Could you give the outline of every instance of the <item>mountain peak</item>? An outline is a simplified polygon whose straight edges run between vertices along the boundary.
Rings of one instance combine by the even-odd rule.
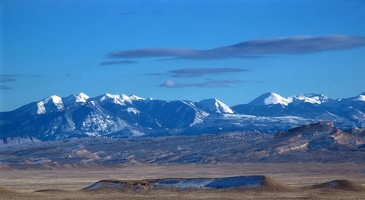
[[[124,106],[126,102],[130,104],[132,104],[132,101],[139,100],[144,100],[144,98],[139,97],[135,95],[130,95],[130,96],[123,94],[115,94],[105,93],[107,94],[98,97],[99,101],[105,103],[112,103],[119,104]]]
[[[210,99],[207,99],[203,100],[198,103],[202,108],[211,112],[213,112],[223,114],[231,114],[235,112],[228,106],[222,102],[217,99],[213,98]]]
[[[79,103],[86,103],[87,101],[90,97],[84,93],[81,92],[75,95],[71,95],[67,97],[63,98],[62,99],[64,106],[69,106]]]
[[[268,92],[260,96],[249,103],[249,105],[253,105],[257,106],[264,105],[270,105],[279,104],[285,106],[287,106],[290,101],[286,98],[283,97],[276,93],[272,92]]]
[[[76,96],[75,94],[76,100],[76,102],[81,102],[85,103],[90,97],[84,93],[82,92],[78,93]]]
[[[362,92],[359,96],[355,97],[354,101],[364,101],[365,103],[365,91],[363,94]]]
[[[354,97],[346,98],[341,98],[337,99],[337,103],[338,102],[343,105],[351,105],[352,103],[361,102],[365,102],[365,92],[364,92],[359,95]]]
[[[330,100],[328,97],[321,94],[310,93],[308,94],[303,94],[292,96],[288,98],[289,102],[294,104],[294,105],[302,103],[302,102],[314,104],[321,104]]]
[[[124,94],[121,94],[121,99],[128,102],[128,103],[132,103],[132,101],[137,100],[144,100],[144,98],[139,97],[135,95],[132,95],[128,96]]]
[[[51,96],[43,100],[45,103],[46,103],[50,101],[52,101],[54,103],[61,103],[62,101],[61,97],[60,97],[56,95],[51,95]]]
[[[117,95],[113,94],[107,93],[106,94],[98,97],[99,101],[103,103],[113,103],[122,105],[126,105],[124,103],[124,101],[121,96],[122,95],[116,94]]]
[[[63,102],[61,97],[54,95],[51,96],[45,99],[38,102],[37,103],[37,114],[44,114],[48,111],[46,110],[54,110],[54,109],[58,110],[62,110],[64,107]]]

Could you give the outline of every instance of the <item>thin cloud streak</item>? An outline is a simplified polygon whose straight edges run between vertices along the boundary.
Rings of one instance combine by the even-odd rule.
[[[0,75],[0,83],[15,82],[17,77],[19,77],[19,75],[5,74],[7,75]]]
[[[149,73],[144,75],[153,76],[168,76],[174,78],[183,78],[196,77],[200,77],[206,75],[213,75],[227,73],[235,73],[246,72],[250,71],[248,69],[234,68],[183,68],[181,69],[171,70],[165,73]]]
[[[32,74],[27,76],[30,76],[28,77],[40,78],[44,78],[45,76],[44,75]]]
[[[130,60],[124,60],[122,61],[108,61],[102,62],[98,65],[104,65],[102,66],[109,65],[113,65],[128,64],[133,64],[138,63],[138,61]]]
[[[171,75],[171,77],[179,78],[182,77],[198,77],[209,74],[215,74],[230,73],[245,72],[249,71],[247,69],[233,68],[186,68],[182,69],[178,69],[169,71],[169,72]]]
[[[0,90],[11,90],[14,88],[4,85],[0,85]]]
[[[365,46],[365,37],[350,36],[344,35],[329,35],[325,36],[303,36],[285,37],[266,39],[258,39],[246,41],[232,45],[220,47],[208,50],[201,50],[177,48],[150,48],[110,52],[107,57],[116,58],[142,58],[155,57],[166,58],[159,61],[174,59],[207,60],[237,58],[245,59],[246,58],[260,58],[264,55],[283,54],[301,54],[314,53],[324,51],[330,51],[361,47]]]
[[[148,73],[143,75],[152,76],[168,76],[172,74],[160,73]]]
[[[16,82],[19,78],[26,77],[37,78],[41,78],[45,76],[41,75],[35,74],[28,75],[10,74],[0,74],[0,83],[4,83],[11,84],[12,82]],[[0,85],[0,90],[11,90],[14,88],[7,85]]]
[[[33,74],[28,75],[22,74],[0,74],[0,83],[9,82],[13,82],[17,81],[18,78],[25,77],[39,78],[43,78],[44,76],[45,75]]]
[[[228,87],[233,84],[242,83],[246,81],[236,80],[212,80],[204,82],[196,83],[179,83],[173,80],[168,80],[166,81],[160,85],[159,86],[159,87],[174,88],[196,87],[201,88],[211,88],[224,87]]]
[[[337,50],[365,46],[365,37],[356,37],[341,35],[334,35],[330,36],[322,36],[318,37],[312,36],[304,36],[288,37],[269,39],[260,39],[248,41],[240,43],[226,47],[215,49],[215,51],[220,51],[224,53],[230,54],[231,52],[236,53],[242,54],[301,54],[318,52],[323,51]]]
[[[167,48],[150,48],[146,49],[140,49],[124,51],[115,51],[111,52],[106,56],[113,58],[136,58],[155,57],[174,57],[191,56],[196,55],[196,54],[201,51],[189,49],[168,48]]]

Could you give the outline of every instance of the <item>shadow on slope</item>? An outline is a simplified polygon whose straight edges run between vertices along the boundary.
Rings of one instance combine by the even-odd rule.
[[[38,190],[34,192],[41,193],[62,193],[60,194],[69,193],[73,193],[74,191],[59,189],[46,189],[42,190]]]
[[[333,189],[351,191],[365,191],[365,189],[362,185],[349,180],[334,180],[329,182],[313,185],[307,188],[314,189]]]

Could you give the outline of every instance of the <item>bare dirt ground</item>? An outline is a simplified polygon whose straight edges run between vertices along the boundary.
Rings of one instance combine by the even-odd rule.
[[[346,189],[310,188],[309,186],[316,185],[335,180],[350,180],[365,188],[365,165],[349,163],[330,164],[308,163],[303,164],[299,163],[278,164],[268,163],[252,164],[207,164],[169,165],[133,164],[106,166],[88,164],[80,166],[61,166],[45,169],[33,169],[21,170],[10,168],[0,166],[0,199],[365,199],[365,191],[353,191]],[[182,178],[205,177],[212,178],[234,176],[247,176],[249,175],[265,175],[270,177],[295,189],[291,191],[274,192],[266,191],[231,189],[211,189],[193,190],[189,189],[181,190],[172,189],[129,191],[115,191],[112,190],[88,192],[80,190],[100,180],[108,179],[127,180],[135,180],[165,178]]]

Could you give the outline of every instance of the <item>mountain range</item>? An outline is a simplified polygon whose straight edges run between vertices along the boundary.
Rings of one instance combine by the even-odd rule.
[[[322,121],[332,121],[335,126],[343,130],[357,127],[361,128],[365,127],[365,93],[350,98],[332,99],[320,94],[308,94],[283,97],[275,93],[265,93],[247,104],[241,104],[230,107],[218,99],[206,99],[199,102],[175,100],[171,101],[148,98],[141,98],[135,95],[113,94],[107,94],[94,97],[90,97],[83,93],[62,98],[54,95],[37,102],[30,103],[12,111],[0,113],[0,141],[6,143],[15,138],[19,140],[44,141],[78,137],[99,136],[125,138],[147,136],[162,136],[195,135],[239,131],[258,131],[264,133],[270,133],[284,131],[300,125]]]
[[[274,163],[302,162],[337,163],[365,163],[365,129],[356,128],[346,131],[341,130],[328,121],[316,122],[318,123],[307,124],[274,134],[264,134],[256,131],[244,132],[230,132],[214,134],[205,134],[190,136],[149,137],[127,138],[94,137],[74,138],[52,141],[37,141],[20,144],[11,143],[0,145],[0,167],[21,169],[34,168],[39,169],[57,167],[70,167],[70,165],[97,164],[110,166],[114,164],[129,163],[181,164],[192,163],[202,164],[207,163],[255,163],[259,162]]]

